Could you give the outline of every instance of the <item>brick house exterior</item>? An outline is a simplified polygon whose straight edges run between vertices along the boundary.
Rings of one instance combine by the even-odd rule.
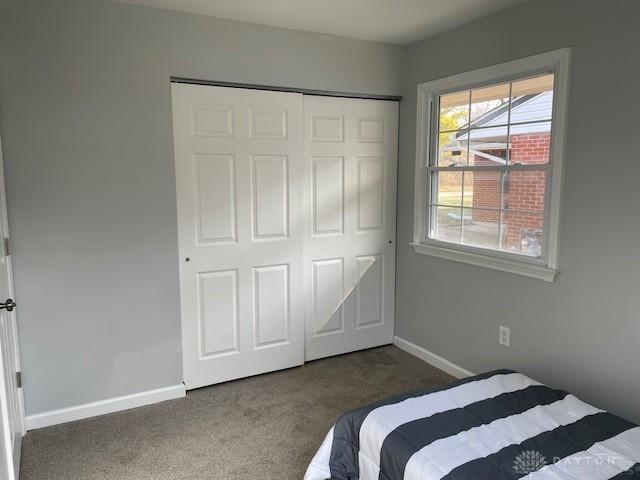
[[[504,223],[504,246],[509,249],[514,248],[519,249],[523,234],[530,235],[542,230],[545,193],[545,173],[541,171],[513,172],[505,182],[504,207],[510,210],[535,210],[541,213],[528,215],[515,213],[506,215]],[[539,164],[549,162],[550,136],[548,132],[542,132],[511,136],[510,162],[526,164]],[[500,174],[493,172],[475,172],[473,182],[473,207],[478,208],[485,208],[496,209],[500,207],[501,189],[501,183]],[[483,210],[474,210],[472,220],[477,221],[497,223],[500,216],[499,212]],[[496,165],[493,161],[478,155],[474,155],[474,165]],[[505,157],[505,151],[491,151],[484,152],[501,158]]]
[[[545,171],[513,171],[505,178],[503,203],[501,207],[502,187],[501,172],[481,172],[475,171],[473,178],[473,204],[472,222],[496,223],[500,222],[500,212],[481,208],[497,210],[501,208],[516,211],[512,213],[503,213],[503,248],[509,250],[527,251],[532,254],[538,254],[542,241],[544,219],[545,185]],[[504,115],[494,115],[488,111],[489,122],[471,124],[471,132],[467,131],[463,136],[466,140],[470,137],[471,161],[475,166],[504,164],[507,154],[506,149],[509,148],[509,161],[513,164],[519,163],[527,165],[548,163],[550,151],[550,125],[552,98],[551,93],[543,93],[525,99],[512,109],[512,118],[517,117],[519,122],[546,120],[539,123],[530,123],[512,128],[508,147],[506,143],[506,128],[499,132],[499,127],[491,127],[504,121]],[[472,130],[480,126],[485,130]]]

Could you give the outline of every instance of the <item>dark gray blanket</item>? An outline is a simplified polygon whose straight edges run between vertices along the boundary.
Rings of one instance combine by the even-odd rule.
[[[342,416],[328,435],[309,467],[304,480],[397,480],[482,479],[493,480],[526,478],[532,480],[598,480],[640,478],[640,428],[627,421],[589,405],[564,391],[549,388],[521,374],[508,370],[501,370],[464,379],[445,386],[393,397],[357,409]]]

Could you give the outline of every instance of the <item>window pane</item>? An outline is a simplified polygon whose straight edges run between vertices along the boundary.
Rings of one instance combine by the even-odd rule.
[[[470,119],[472,127],[482,125],[489,123],[493,125],[506,125],[508,122],[508,116],[510,84],[506,83],[472,90],[471,96]]]
[[[553,93],[554,75],[550,74],[517,81],[512,84],[511,124],[518,123],[548,121],[552,119]]]
[[[464,220],[463,225],[462,244],[484,248],[499,249],[500,221],[500,213],[486,210],[465,208],[463,215]]]
[[[462,220],[460,208],[446,207],[433,207],[431,210],[435,212],[436,221],[432,230],[432,238],[439,240],[456,243],[460,243],[461,235],[461,228]]]
[[[519,210],[543,212],[545,204],[546,178],[546,172],[537,170],[533,171],[512,171],[505,177],[503,201],[503,208],[510,210]]]
[[[470,140],[470,144],[469,165],[490,166],[502,166],[506,164],[507,154],[507,144],[508,130],[506,126],[494,127],[473,129],[458,137],[459,142],[464,141],[465,143]]]
[[[551,122],[542,122],[530,124],[512,125],[510,131],[510,163],[527,165],[536,164],[544,164],[549,163],[549,158],[551,134]]]
[[[465,191],[465,199],[464,206],[467,207],[491,209],[499,210],[501,208],[502,182],[503,172],[499,171],[478,171],[472,172],[468,171],[464,173]],[[496,212],[495,222],[499,221],[499,212]]]
[[[502,235],[502,247],[503,251],[516,252],[536,257],[542,256],[542,248],[544,241],[543,227],[544,223],[543,214],[531,214],[512,212],[503,212],[501,225]]]
[[[554,85],[554,74],[551,73],[528,78],[513,82],[512,87],[512,95],[513,99],[525,96],[537,95],[543,93],[553,93]],[[545,118],[547,119],[551,119],[551,115]]]
[[[441,205],[454,206],[462,207],[462,187],[463,173],[461,172],[441,171],[436,173],[437,179],[437,196],[431,202]]]
[[[439,133],[439,144],[437,166],[448,166],[467,165],[467,161],[468,157],[467,152],[467,142],[466,137],[461,141],[457,132]]]
[[[453,131],[465,126],[469,123],[469,114],[470,90],[463,91],[441,96],[439,108],[439,131]]]

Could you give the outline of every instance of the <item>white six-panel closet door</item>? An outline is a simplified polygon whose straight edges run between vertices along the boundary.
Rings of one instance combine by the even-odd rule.
[[[304,97],[300,94],[172,83],[178,226],[184,380],[188,389],[299,365],[306,360],[391,343],[394,329],[395,198],[397,151],[397,104],[393,102],[321,97]]]
[[[397,102],[309,96],[304,97],[305,175],[305,209],[312,220],[305,239],[305,302],[306,306],[305,359],[310,360],[391,343],[394,333],[396,197],[398,106]]]
[[[172,84],[179,240],[184,382],[189,389],[302,364],[304,360],[303,240],[305,229],[302,202],[303,175],[302,98],[300,94],[181,84]]]

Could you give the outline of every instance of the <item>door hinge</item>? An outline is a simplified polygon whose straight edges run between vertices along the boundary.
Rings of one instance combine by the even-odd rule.
[[[17,388],[22,388],[22,373],[23,372],[19,371],[17,372],[16,373],[16,380]]]
[[[4,252],[4,256],[9,256],[10,254],[10,242],[8,237],[5,237],[4,240],[3,244]]]

